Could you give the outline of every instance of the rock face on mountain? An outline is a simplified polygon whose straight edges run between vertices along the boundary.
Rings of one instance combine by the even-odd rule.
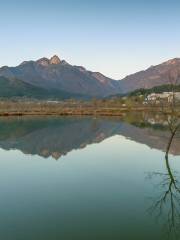
[[[148,89],[157,86],[168,84],[180,84],[180,58],[177,58],[170,60],[161,64],[156,66],[152,66],[146,70],[145,71],[141,71],[134,74],[130,75],[119,81],[121,92],[121,93],[125,93],[133,91],[137,89],[143,88]]]
[[[16,78],[24,82],[41,88],[48,89],[54,89],[72,93],[79,94],[87,95],[88,96],[101,97],[113,94],[118,93],[118,87],[119,85],[117,81],[111,79],[106,77],[100,73],[88,71],[84,68],[79,66],[73,66],[69,64],[63,60],[61,61],[58,56],[54,56],[51,58],[42,58],[36,61],[26,61],[22,63],[16,67],[7,67],[7,66],[0,68],[0,75],[7,78],[12,79]]]

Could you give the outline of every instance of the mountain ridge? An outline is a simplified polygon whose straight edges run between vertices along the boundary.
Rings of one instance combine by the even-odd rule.
[[[135,90],[143,88],[145,89],[149,89],[154,87],[157,86],[169,84],[180,84],[180,58],[174,58],[154,66],[151,66],[145,70],[140,71],[133,74],[131,74],[120,80],[119,81],[120,87],[122,92],[120,93],[126,93],[131,92]]]
[[[44,57],[39,59],[36,61],[25,61],[15,67],[4,66],[0,68],[0,76],[10,80],[11,81],[16,79],[37,88],[41,89],[42,92],[48,91],[52,92],[58,91],[63,93],[68,93],[69,97],[84,96],[101,98],[118,94],[125,94],[138,89],[150,89],[154,87],[173,83],[180,84],[180,58],[171,59],[155,66],[151,66],[145,70],[140,71],[133,74],[128,75],[124,78],[120,80],[114,80],[105,76],[99,72],[92,72],[81,66],[72,65],[65,61],[60,59],[56,54],[49,59]],[[14,86],[16,88],[15,83]]]
[[[49,89],[53,89],[60,90],[68,92],[75,94],[79,94],[88,95],[94,97],[102,97],[117,92],[118,83],[112,79],[108,78],[101,73],[88,71],[84,67],[71,65],[64,60],[61,61],[56,55],[49,59],[47,58],[42,58],[36,61],[26,61],[22,63],[16,67],[7,67],[7,66],[0,68],[0,76],[3,76],[7,78],[16,78],[21,80],[25,82],[42,88]]]

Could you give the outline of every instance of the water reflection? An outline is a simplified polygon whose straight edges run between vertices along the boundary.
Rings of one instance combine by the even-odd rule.
[[[152,204],[148,211],[150,214],[154,215],[158,222],[160,222],[162,225],[164,236],[164,238],[171,239],[180,239],[180,185],[179,176],[178,172],[173,170],[171,167],[169,157],[169,153],[174,140],[179,131],[180,127],[180,121],[178,117],[172,115],[170,116],[166,116],[167,122],[168,127],[170,135],[167,145],[165,156],[165,163],[166,171],[165,173],[155,172],[149,173],[148,179],[157,178],[159,183],[155,187],[159,189],[160,193],[156,200],[154,199]]]
[[[89,144],[101,142],[103,140],[117,133],[119,128],[119,121],[111,121],[99,119],[85,118],[70,118],[32,118],[0,119],[0,147],[7,150],[14,149],[22,150],[21,151],[26,154],[38,155],[46,158],[51,156],[55,159],[59,159],[63,155],[65,155],[69,152],[76,149],[80,149],[85,147]]]
[[[47,118],[0,118],[0,147],[6,150],[17,149],[24,153],[1,150],[0,184],[1,196],[0,207],[1,211],[0,228],[0,235],[2,239],[18,239],[35,239],[38,234],[39,239],[147,239],[179,239],[180,207],[180,189],[179,176],[177,171],[180,166],[175,155],[180,155],[180,137],[178,129],[173,135],[169,127],[169,120],[165,116],[145,114],[127,115],[121,119],[115,118]],[[58,160],[62,155],[66,155],[65,160],[57,162],[44,159],[50,156]],[[70,152],[74,150],[84,148],[90,144],[94,144],[85,150]],[[15,231],[9,234],[9,227],[13,224]],[[149,172],[148,181],[144,181],[145,172]],[[27,157],[27,154],[37,155],[42,157]],[[157,183],[154,189],[151,183]],[[154,223],[156,217],[159,224]],[[154,197],[149,200],[146,196]],[[156,149],[151,151],[150,147]],[[163,231],[163,237],[160,236]]]
[[[165,123],[160,119],[157,120],[151,116],[146,116],[139,118],[130,116],[124,119],[110,118],[99,119],[87,118],[26,118],[4,118],[0,119],[0,147],[6,150],[17,149],[26,154],[38,155],[46,158],[51,156],[55,159],[59,159],[63,155],[65,155],[73,150],[84,148],[88,145],[94,143],[98,143],[109,137],[116,135],[122,135],[134,141],[148,145],[151,148],[160,149],[158,150],[166,151],[168,140],[169,131]],[[169,150],[173,155],[180,155],[180,147],[179,149],[180,139],[178,133],[177,136],[173,136],[174,139]]]

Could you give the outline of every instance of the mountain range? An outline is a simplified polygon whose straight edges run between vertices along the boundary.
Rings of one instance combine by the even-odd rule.
[[[42,58],[36,61],[28,61],[22,62],[19,66],[13,67],[4,66],[0,68],[0,97],[19,97],[44,98],[58,98],[62,99],[66,98],[91,97],[105,97],[111,95],[128,93],[137,89],[143,88],[147,89],[156,86],[167,84],[174,82],[180,85],[180,59],[176,58],[163,63],[156,66],[152,66],[146,70],[128,76],[120,80],[114,80],[105,76],[98,72],[87,71],[84,67],[71,65],[64,60],[60,60],[60,58],[56,55],[51,58]]]

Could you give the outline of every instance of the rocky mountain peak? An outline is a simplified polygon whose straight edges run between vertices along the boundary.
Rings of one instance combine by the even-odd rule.
[[[43,66],[48,66],[49,64],[49,59],[47,58],[42,58],[38,60],[37,59],[37,63]]]
[[[44,57],[45,58],[42,58],[36,61],[37,63],[43,66],[47,66],[52,64],[56,65],[61,63],[61,61],[57,55],[55,55],[49,59]]]
[[[50,64],[55,64],[56,65],[61,63],[61,62],[60,58],[56,55],[54,55],[50,60]]]

